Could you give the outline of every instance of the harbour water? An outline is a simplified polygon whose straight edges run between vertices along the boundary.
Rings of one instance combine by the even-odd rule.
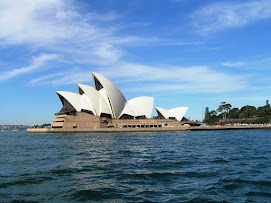
[[[225,131],[195,131],[152,133],[117,133],[95,134],[37,134],[33,133],[6,131],[0,134],[0,202],[96,202],[159,202],[163,201],[168,202],[271,202],[271,130],[229,130]]]

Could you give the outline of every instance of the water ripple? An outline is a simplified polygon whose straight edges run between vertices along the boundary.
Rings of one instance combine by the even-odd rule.
[[[147,133],[71,134],[28,134],[24,132],[13,133],[8,131],[0,137],[0,202],[106,202],[254,202],[271,202],[271,178],[270,174],[271,160],[271,135],[269,130],[259,130],[243,131],[236,131]]]

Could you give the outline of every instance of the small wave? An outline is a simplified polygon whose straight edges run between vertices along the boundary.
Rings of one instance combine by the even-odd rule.
[[[74,174],[82,172],[91,171],[92,169],[93,168],[87,166],[85,167],[75,168],[59,169],[55,169],[48,172],[55,175],[66,175],[71,174],[75,173]]]
[[[134,152],[130,150],[122,150],[118,151],[118,153],[130,156],[134,156],[135,152]]]
[[[261,181],[247,180],[238,178],[236,179],[225,179],[220,181],[225,182],[231,182],[243,184],[249,184],[263,186],[267,187],[271,187],[271,182],[269,181]]]
[[[9,203],[37,203],[40,201],[36,201],[24,200],[18,199],[20,200],[14,200]]]
[[[175,165],[187,165],[195,163],[194,162],[186,160],[181,160],[183,161],[178,161],[172,163]]]
[[[197,197],[187,202],[192,203],[220,203],[218,202],[223,203],[227,203],[227,201],[216,201],[210,200],[203,198],[201,198]]]
[[[120,176],[119,176],[118,180],[128,180],[129,182],[140,183],[146,183],[146,181],[153,180],[165,180],[169,181],[174,179],[176,177],[180,175],[181,174],[168,172],[161,173],[155,172],[157,173],[138,173],[124,174]]]
[[[186,172],[182,173],[178,172],[156,172],[154,173],[144,173],[132,174],[128,174],[122,175],[122,179],[140,179],[144,180],[159,179],[166,179],[168,180],[183,176],[183,177],[196,178],[202,178],[209,177],[217,175],[218,174],[213,172],[211,173],[205,172],[207,173],[201,172]]]
[[[227,163],[230,162],[224,159],[216,159],[210,162],[215,163]]]
[[[52,170],[51,173],[54,174],[60,175],[69,174],[75,172],[71,169],[55,169],[57,170]]]
[[[209,177],[213,177],[217,175],[217,173],[213,172],[187,172],[180,174],[185,177],[196,178],[202,178]]]
[[[52,180],[54,178],[48,177],[40,177],[34,178],[34,177],[32,178],[27,178],[19,180],[18,180],[11,182],[2,183],[0,184],[0,188],[7,188],[11,186],[18,186],[32,184],[40,184],[46,181]]]
[[[117,199],[122,197],[122,193],[121,195],[117,190],[110,188],[102,188],[104,189],[96,190],[83,190],[77,191],[70,196],[70,199],[73,200],[81,201],[94,200],[96,201],[108,199]]]
[[[240,186],[236,184],[227,184],[223,186],[223,189],[228,190],[234,190],[240,188]]]
[[[267,197],[271,197],[271,193],[261,192],[250,192],[246,193],[246,196],[258,196]]]
[[[82,201],[83,200],[100,200],[104,198],[104,194],[98,191],[90,190],[81,190],[76,192],[72,195],[74,199]]]

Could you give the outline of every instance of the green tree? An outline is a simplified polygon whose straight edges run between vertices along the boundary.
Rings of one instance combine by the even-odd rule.
[[[205,119],[208,119],[210,116],[209,107],[206,107],[205,110]]]
[[[214,110],[210,111],[209,114],[209,116],[205,117],[204,122],[205,123],[210,124],[208,125],[213,125],[218,121],[217,112]],[[209,109],[207,110],[209,111]]]
[[[240,109],[240,111],[239,118],[241,119],[245,119],[252,118],[257,115],[256,107],[247,105],[243,107]]]
[[[210,116],[216,116],[217,114],[218,113],[214,110],[213,109],[210,113]]]
[[[238,119],[239,117],[239,111],[241,111],[237,108],[231,108],[233,109],[229,110],[228,117],[230,119]]]
[[[232,107],[231,104],[227,103],[229,104],[225,104],[224,106],[225,110],[227,113],[228,114]]]
[[[264,106],[262,107],[258,107],[257,111],[257,115],[260,117],[269,116],[271,115],[271,108],[268,106]]]
[[[226,104],[226,102],[221,102],[221,103],[218,108],[217,111],[220,112],[221,112],[223,120],[225,120],[227,115],[229,112],[232,106],[230,105],[232,104]]]

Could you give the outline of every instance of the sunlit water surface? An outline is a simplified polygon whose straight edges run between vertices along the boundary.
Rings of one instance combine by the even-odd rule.
[[[159,202],[163,201],[172,202],[271,202],[271,130],[238,130],[234,131],[175,132],[159,133],[119,133],[97,134],[30,134],[23,131],[16,132],[8,131],[0,134],[0,202],[85,202],[101,201],[110,202]]]

